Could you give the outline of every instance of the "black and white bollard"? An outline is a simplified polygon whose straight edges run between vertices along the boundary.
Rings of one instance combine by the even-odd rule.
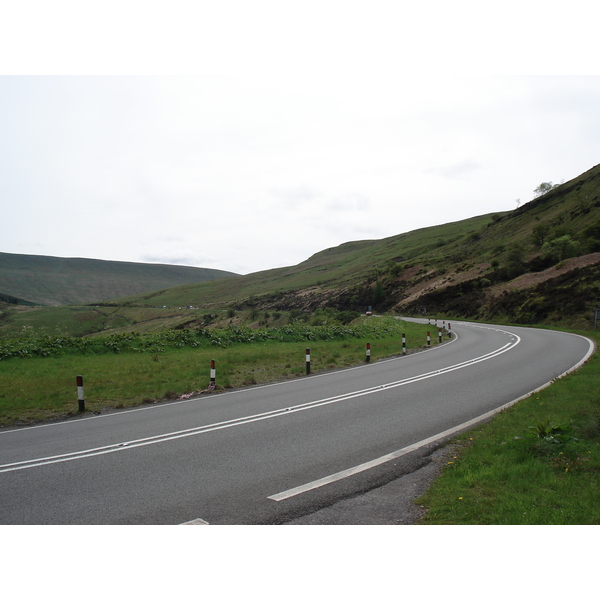
[[[216,375],[215,360],[211,360],[210,375],[210,380],[208,389],[211,390],[215,390],[216,386]]]
[[[406,337],[405,333],[402,333],[402,354],[405,355],[406,353]]]
[[[310,375],[310,349],[308,348],[306,348],[306,375]]]
[[[370,362],[371,348],[370,343],[367,343],[366,346],[366,362],[368,363]]]
[[[79,412],[85,412],[84,388],[83,382],[83,378],[80,374],[76,378],[77,387],[78,401]]]
[[[431,338],[429,330],[427,333],[427,346],[430,346],[431,344]]]
[[[438,343],[442,343],[442,330],[440,327],[438,330]]]
[[[452,337],[451,336],[451,325],[452,324],[448,323],[448,338]]]

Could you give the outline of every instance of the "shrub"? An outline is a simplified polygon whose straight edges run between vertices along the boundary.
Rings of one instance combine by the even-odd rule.
[[[317,326],[309,326],[301,320],[297,320],[283,327],[254,329],[232,325],[225,328],[210,330],[204,328],[176,330],[165,330],[153,333],[125,333],[91,338],[53,337],[48,335],[0,341],[0,360],[15,358],[48,357],[67,354],[100,354],[129,352],[148,353],[153,357],[169,348],[200,347],[220,346],[227,347],[233,344],[241,344],[271,341],[294,342],[312,340],[328,340],[363,337],[368,334],[374,339],[399,332],[399,323],[392,319],[380,319],[354,326],[347,324],[358,315],[350,311],[339,313],[333,309],[325,309],[339,315],[340,320]]]
[[[545,258],[549,258],[557,263],[572,257],[578,256],[580,249],[580,244],[576,241],[572,239],[570,235],[564,235],[549,242],[544,243],[542,247],[542,256]]]

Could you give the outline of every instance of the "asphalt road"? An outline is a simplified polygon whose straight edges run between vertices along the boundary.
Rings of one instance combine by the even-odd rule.
[[[178,524],[190,522],[216,524],[268,524],[291,522],[386,484],[422,466],[425,451],[458,430],[542,386],[576,366],[592,352],[592,343],[584,337],[544,330],[452,323],[453,340],[415,354],[371,363],[364,366],[218,394],[205,394],[193,399],[74,419],[47,425],[0,431],[0,524]]]

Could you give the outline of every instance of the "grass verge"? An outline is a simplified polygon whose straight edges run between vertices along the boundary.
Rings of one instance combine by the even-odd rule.
[[[450,443],[447,461],[442,473],[425,494],[415,501],[428,509],[420,524],[503,525],[580,525],[600,523],[600,396],[597,383],[600,376],[600,356],[597,351],[583,367],[497,415],[493,420],[459,436]],[[584,332],[599,345],[600,334]]]
[[[217,390],[232,388],[304,376],[306,371],[305,352],[307,346],[311,348],[311,374],[365,363],[367,340],[371,345],[371,361],[400,353],[402,348],[401,332],[405,333],[409,352],[424,345],[427,331],[432,327],[388,318],[387,332],[374,339],[365,329],[363,338],[352,336],[330,340],[231,342],[227,345],[209,344],[197,348],[159,345],[144,352],[124,351],[100,354],[66,354],[9,358],[0,361],[0,426],[30,423],[76,415],[78,409],[76,375],[84,376],[85,410],[98,412],[179,398],[184,395],[208,389],[211,360],[216,360]],[[382,330],[383,319],[372,319],[373,332]]]

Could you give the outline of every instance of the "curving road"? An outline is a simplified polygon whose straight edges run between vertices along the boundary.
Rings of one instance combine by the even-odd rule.
[[[283,523],[396,478],[420,448],[450,436],[582,364],[593,352],[593,343],[585,337],[559,332],[503,326],[452,323],[453,340],[422,352],[371,363],[364,366],[267,385],[45,425],[0,431],[0,524],[226,524]]]

